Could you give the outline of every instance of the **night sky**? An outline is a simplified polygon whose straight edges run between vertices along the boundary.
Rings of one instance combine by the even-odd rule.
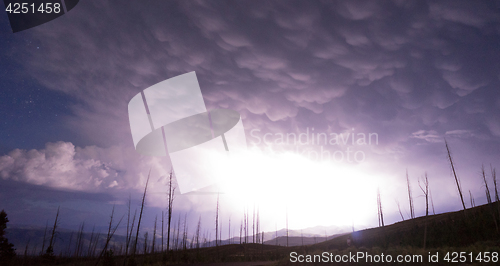
[[[171,167],[168,159],[139,155],[134,149],[127,112],[128,101],[141,91],[161,81],[192,71],[196,72],[207,109],[230,108],[241,114],[250,154],[245,161],[258,173],[247,178],[260,185],[233,194],[221,195],[221,214],[225,222],[230,217],[238,225],[245,208],[259,207],[264,231],[285,227],[285,214],[288,209],[290,228],[297,229],[320,225],[363,228],[377,225],[376,190],[380,189],[387,224],[400,221],[396,200],[400,202],[404,214],[409,213],[405,174],[408,169],[418,217],[425,214],[425,202],[418,181],[427,171],[436,213],[459,210],[462,206],[447,158],[444,139],[449,143],[464,192],[466,206],[470,207],[469,189],[477,205],[487,203],[480,173],[483,163],[494,194],[491,168],[500,168],[500,1],[105,1],[82,1],[66,15],[34,28],[12,34],[6,12],[0,12],[0,208],[5,209],[12,225],[43,226],[54,218],[57,207],[61,206],[61,227],[75,230],[81,221],[105,227],[113,204],[123,214],[130,194],[135,208],[139,206],[148,171],[152,169],[145,213],[145,228],[152,228],[155,216],[166,208],[166,180]],[[200,215],[206,230],[214,230],[216,195],[177,195],[174,204],[174,219],[187,213],[193,229]],[[270,146],[262,142],[265,133],[273,142],[281,135],[311,132],[347,136],[376,133],[379,142],[362,145],[358,143],[311,145],[274,143]],[[362,161],[337,161],[312,158],[310,151],[345,152],[347,148],[364,156]]]

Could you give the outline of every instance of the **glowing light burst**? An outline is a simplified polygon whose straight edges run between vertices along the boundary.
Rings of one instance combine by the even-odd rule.
[[[254,205],[259,208],[261,217],[265,217],[274,223],[278,219],[278,225],[284,225],[286,213],[288,209],[289,228],[300,228],[319,225],[351,225],[353,221],[357,224],[362,224],[376,217],[375,207],[377,187],[381,178],[366,173],[361,166],[345,163],[317,162],[294,153],[265,153],[255,148],[230,157],[217,155],[209,156],[209,162],[213,170],[218,173],[218,182],[224,197],[235,211],[241,211],[245,208],[253,209]]]

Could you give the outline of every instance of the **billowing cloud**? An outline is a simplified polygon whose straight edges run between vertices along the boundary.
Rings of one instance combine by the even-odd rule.
[[[132,149],[126,149],[116,146],[108,148],[101,148],[94,146],[88,146],[83,148],[75,147],[71,142],[59,142],[55,143],[47,143],[45,149],[37,150],[24,150],[16,149],[7,154],[0,157],[0,177],[5,180],[19,181],[37,185],[80,191],[88,191],[101,192],[112,190],[140,189],[144,186],[149,168],[154,168],[153,174],[158,178],[158,174],[165,176],[169,169],[168,165],[161,165],[161,160],[150,157],[141,157]]]

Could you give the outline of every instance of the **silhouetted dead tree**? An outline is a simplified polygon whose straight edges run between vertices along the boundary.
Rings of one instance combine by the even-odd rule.
[[[474,199],[470,190],[469,190],[471,205],[471,207],[475,207],[475,203]]]
[[[152,251],[153,255],[155,253],[155,249],[156,235],[157,220],[157,216],[156,215],[155,220],[153,234]]]
[[[378,187],[377,192],[377,201],[379,221],[379,226],[380,226],[384,227],[383,212],[381,201],[380,191]]]
[[[248,242],[249,228],[249,219],[248,208],[247,206],[246,213],[246,219],[245,234],[245,243],[250,243]]]
[[[245,235],[244,238],[244,243],[247,243],[247,217],[246,210],[244,210],[244,235]]]
[[[80,256],[82,252],[83,247],[82,240],[83,242],[83,237],[84,223],[82,223],[78,231],[77,236],[76,246],[74,256],[76,258],[80,257]]]
[[[452,157],[451,152],[449,148],[449,146],[445,138],[445,144],[447,151],[448,159],[449,159],[452,170],[457,186],[458,191],[460,196],[464,211],[464,214],[466,209],[463,197],[461,185],[458,177],[456,173],[455,168]]]
[[[133,229],[132,231],[130,228],[130,224],[131,204],[131,196],[129,193],[129,199],[127,205],[128,209],[127,214],[127,225],[126,230],[125,249],[125,259],[123,263],[123,266],[125,266],[128,259],[130,241]],[[136,209],[134,216],[134,220],[135,222],[135,218],[137,210]]]
[[[496,172],[495,167],[494,169],[490,163],[491,172],[492,174],[493,184],[494,182],[495,197],[495,201],[498,202],[499,200],[499,196],[497,186]]]
[[[131,241],[134,227],[136,218],[137,210],[137,208],[134,213],[131,225],[129,229],[129,218],[127,222],[127,227],[126,246],[125,250],[126,254],[125,255],[126,259],[124,261],[124,266],[125,266],[127,261],[128,261],[128,258],[130,246]],[[131,202],[129,197],[128,210],[128,214],[130,217],[130,206]]]
[[[229,215],[228,228],[228,244],[231,244],[231,219]]]
[[[419,179],[419,186],[424,194],[426,202],[426,216],[424,228],[424,241],[423,245],[424,251],[426,247],[427,231],[427,219],[429,212],[429,183],[427,173],[425,173],[425,177],[423,181],[423,188],[422,186]]]
[[[485,172],[484,165],[482,165],[482,170],[481,168],[483,180],[484,181],[486,197],[488,202],[488,204],[490,207],[490,211],[494,221],[496,230],[497,232],[499,231],[497,221],[497,219],[494,208],[492,204],[491,194],[489,189],[487,181]]]
[[[491,173],[492,171],[492,177],[494,185],[495,193],[495,200],[497,207],[497,212],[499,219],[500,217],[500,204],[498,203],[500,200],[499,201],[499,196],[497,187],[496,172],[495,167],[494,169],[490,163]]]
[[[256,224],[256,242],[259,243],[259,228],[260,230],[259,225],[260,221],[259,212],[259,208],[257,209]]]
[[[215,219],[215,233],[216,237],[215,242],[217,248],[218,245],[218,234],[219,222],[218,217],[219,219],[219,194],[217,194],[216,212]]]
[[[172,213],[173,207],[173,203],[175,194],[175,190],[176,188],[173,182],[173,174],[171,170],[169,177],[169,184],[168,203],[168,207],[167,232],[167,252],[169,251],[170,245],[170,241],[171,223]]]
[[[424,194],[426,202],[426,216],[428,216],[429,212],[429,185],[427,173],[425,173],[425,176],[422,182],[423,184],[423,188],[421,184],[420,185],[420,180],[417,182],[419,182],[419,186]]]
[[[90,256],[94,257],[96,254],[97,245],[98,245],[100,239],[100,235],[101,235],[99,231],[98,232],[94,241],[92,251],[92,255]]]
[[[95,223],[94,226],[93,226],[90,238],[88,247],[87,251],[87,255],[85,256],[90,257],[92,256],[92,244],[94,239],[95,229]]]
[[[196,248],[199,249],[200,247],[200,243],[199,239],[200,239],[201,221],[201,215],[200,215],[196,231],[196,235],[195,239],[196,243]]]
[[[70,238],[67,248],[66,255],[67,257],[71,257],[71,245],[73,236],[73,232],[71,232]]]
[[[286,207],[286,233],[287,247],[289,246],[289,237],[288,222],[288,210]]]
[[[147,189],[151,171],[151,169],[148,174],[148,176],[145,187],[144,192],[142,199],[141,208],[137,226],[137,228],[135,240],[133,248],[133,253],[131,254],[135,255],[137,250],[137,244],[139,236],[140,226],[140,225],[142,218],[143,211],[145,203],[145,200]]]
[[[148,232],[145,232],[144,235],[144,253],[142,253],[146,255],[148,252]]]
[[[175,241],[175,249],[178,250],[180,249],[179,241],[180,237],[179,239],[180,233],[180,228],[181,222],[180,224],[181,218],[180,213],[178,217],[177,231]]]
[[[45,250],[46,236],[48,228],[48,221],[46,221],[46,226],[44,232],[43,240],[42,245],[42,249],[40,255],[42,255]]]
[[[162,215],[161,226],[162,224],[161,231],[161,252],[165,251],[164,250],[164,246],[163,248],[164,242],[164,211],[162,211]]]
[[[255,205],[254,203],[253,210],[253,217],[252,232],[252,242],[255,243]]]
[[[55,241],[56,230],[58,226],[58,219],[60,207],[58,207],[58,208],[55,220],[53,227],[51,236],[48,248],[47,247],[46,253],[47,255],[51,256],[55,255],[53,253],[54,240]]]
[[[413,201],[412,193],[409,179],[408,170],[406,170],[407,187],[409,200],[410,215],[410,219],[416,218],[415,217],[415,215]]]
[[[482,177],[484,182],[485,188],[485,192],[488,204],[491,204],[492,202],[491,196],[488,185],[486,178],[485,169],[484,170],[484,165],[482,165],[482,170],[481,168],[482,173]]]
[[[432,194],[431,189],[430,187],[429,189],[430,199],[433,212],[433,215],[435,215],[435,211],[434,207]]]
[[[242,235],[243,221],[241,221],[240,224],[240,236],[239,234],[240,238],[239,236],[240,242],[239,240],[240,243],[239,244],[243,243],[242,242]]]
[[[188,231],[187,218],[187,214],[186,212],[184,222],[183,226],[184,226],[183,232],[182,245],[183,250],[186,250],[187,248],[187,243]]]
[[[397,199],[395,200],[398,207],[398,210],[401,217],[403,221],[405,220],[401,210],[399,201]]]
[[[113,229],[112,225],[114,213],[114,210],[115,206],[113,206],[113,207],[110,219],[107,236],[104,248],[102,250],[97,260],[95,265],[97,266],[98,265],[100,260],[104,254],[107,250],[110,242],[119,225],[124,217],[123,215],[122,217]]]

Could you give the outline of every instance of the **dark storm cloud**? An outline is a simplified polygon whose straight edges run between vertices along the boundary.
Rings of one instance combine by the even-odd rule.
[[[197,72],[209,108],[228,107],[242,112],[248,125],[258,124],[266,128],[276,121],[293,120],[301,127],[308,122],[299,120],[303,113],[312,112],[323,118],[324,122],[338,120],[342,130],[355,126],[362,127],[368,120],[397,122],[413,116],[423,129],[439,122],[446,124],[446,130],[458,130],[450,119],[453,114],[447,109],[456,108],[464,111],[467,117],[479,113],[477,107],[467,101],[467,96],[481,88],[493,92],[498,82],[498,52],[495,45],[498,41],[498,15],[487,2],[471,6],[466,2],[377,2],[369,1],[275,2],[257,3],[246,1],[231,2],[213,1],[170,2],[152,5],[129,3],[116,6],[111,2],[104,1],[82,4],[74,15],[59,23],[38,28],[34,34],[45,44],[43,55],[32,55],[30,68],[50,88],[66,92],[84,100],[86,106],[74,107],[79,117],[73,126],[82,128],[89,138],[103,145],[111,139],[122,140],[129,138],[125,109],[127,101],[140,90],[165,78],[193,70]],[[492,134],[497,134],[498,120],[482,118]],[[101,130],[87,131],[94,124],[101,124]],[[348,110],[349,114],[340,114],[338,108]],[[407,139],[413,132],[401,132]],[[284,131],[294,130],[288,126],[280,129]]]

